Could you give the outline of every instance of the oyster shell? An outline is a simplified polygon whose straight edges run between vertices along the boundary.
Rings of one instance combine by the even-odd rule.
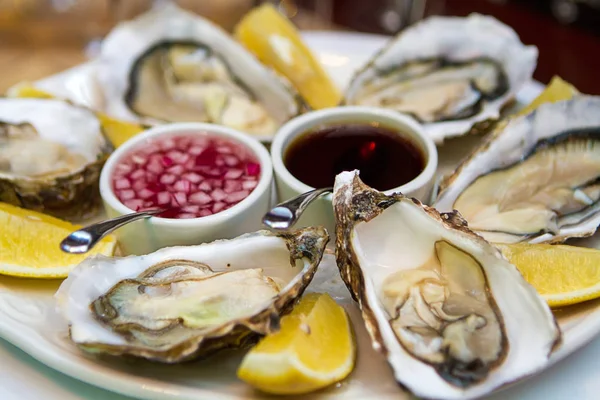
[[[570,100],[543,105],[527,115],[513,119],[499,127],[497,131],[450,175],[442,182],[435,205],[441,212],[457,209],[468,222],[470,228],[490,241],[510,243],[525,241],[535,243],[563,241],[570,237],[581,237],[593,234],[600,222],[600,98],[592,96],[578,96]]]
[[[59,100],[2,98],[0,102],[0,201],[54,215],[59,217],[72,219],[80,217],[92,211],[99,203],[99,194],[98,183],[100,171],[111,149],[110,145],[103,135],[101,123],[93,113],[88,110]]]
[[[459,399],[477,397],[542,369],[560,339],[560,331],[547,304],[498,250],[468,229],[464,220],[456,213],[443,214],[399,193],[388,196],[364,185],[356,172],[343,172],[336,178],[333,200],[336,219],[336,259],[343,279],[360,307],[374,347],[385,355],[394,372],[396,380],[419,397],[430,398]]]
[[[209,21],[171,5],[167,4],[150,11],[134,20],[121,24],[108,35],[103,43],[97,68],[97,80],[102,89],[104,99],[100,108],[110,116],[120,119],[150,124],[165,122],[209,122],[225,125],[269,140],[280,125],[301,112],[302,103],[298,94],[290,84],[265,66],[220,28]]]
[[[278,329],[279,315],[288,312],[314,276],[328,240],[327,232],[322,228],[307,228],[291,233],[277,235],[263,231],[197,246],[164,248],[148,255],[122,258],[90,258],[75,268],[59,289],[56,295],[59,312],[70,322],[70,339],[87,352],[115,355],[131,355],[167,363],[173,363],[203,356],[221,349],[242,346],[258,336]]]
[[[494,18],[473,14],[468,17],[431,17],[410,27],[402,32],[377,54],[352,78],[345,95],[345,103],[353,105],[366,105],[386,108],[410,114],[423,124],[430,137],[439,143],[448,137],[461,135],[483,128],[499,118],[502,107],[512,100],[519,89],[530,80],[537,63],[537,47],[523,45],[514,31]]]

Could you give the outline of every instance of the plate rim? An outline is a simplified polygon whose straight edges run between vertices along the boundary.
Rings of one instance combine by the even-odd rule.
[[[238,396],[215,391],[195,386],[191,397],[181,392],[182,385],[157,381],[149,377],[136,376],[133,381],[128,374],[97,363],[92,360],[82,359],[70,359],[62,352],[36,343],[35,339],[42,336],[42,332],[27,324],[11,320],[9,315],[9,324],[0,324],[0,337],[18,348],[36,360],[54,370],[85,383],[116,393],[129,396],[174,400],[190,399],[204,396],[218,400],[229,400],[238,399]],[[585,315],[581,322],[569,329],[569,336],[563,335],[563,344],[551,357],[545,368],[532,376],[542,372],[588,343],[600,333],[600,306],[597,309]],[[355,32],[333,31],[317,31],[303,31],[302,35],[309,43],[320,39],[333,40],[354,40],[380,42],[379,46],[391,36]],[[530,101],[542,91],[544,84],[532,80],[518,92],[516,99],[525,103]],[[85,62],[51,77],[63,74],[68,71],[85,67]],[[32,333],[26,334],[18,328],[25,328]],[[392,395],[383,395],[378,398],[395,397]],[[5,303],[0,300],[0,311]],[[4,319],[4,314],[0,312],[0,320]],[[0,295],[4,292],[0,283]],[[516,384],[526,381],[528,377],[521,380]],[[26,299],[35,303],[35,298]],[[340,394],[347,398],[351,396]]]

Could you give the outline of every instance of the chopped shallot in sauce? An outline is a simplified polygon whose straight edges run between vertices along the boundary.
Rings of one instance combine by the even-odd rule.
[[[126,206],[135,211],[141,211],[149,209],[163,208],[168,209],[157,217],[185,219],[208,216],[230,208],[247,197],[257,186],[261,171],[259,162],[251,150],[244,145],[225,138],[207,135],[184,135],[152,140],[128,154],[115,168],[112,179],[112,187],[118,199]]]

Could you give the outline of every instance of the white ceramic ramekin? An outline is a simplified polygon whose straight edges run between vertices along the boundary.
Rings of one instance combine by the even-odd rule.
[[[262,216],[269,210],[273,175],[270,156],[265,147],[257,140],[244,133],[223,126],[200,123],[173,123],[154,127],[134,137],[118,148],[107,160],[100,177],[100,190],[107,216],[111,218],[133,212],[118,200],[112,189],[111,180],[114,169],[127,154],[151,139],[198,133],[224,137],[247,146],[256,155],[261,167],[261,174],[258,184],[249,196],[231,208],[209,216],[192,219],[172,219],[152,217],[128,224],[115,232],[122,250],[127,254],[146,254],[163,247],[179,245],[194,245],[219,239],[230,238],[260,229]]]
[[[346,106],[319,110],[307,113],[293,119],[281,127],[275,137],[271,147],[271,153],[279,202],[287,200],[313,189],[296,178],[285,167],[283,159],[288,146],[298,136],[327,125],[349,123],[378,123],[393,130],[416,145],[423,153],[425,160],[425,168],[416,178],[403,185],[384,192],[388,194],[398,192],[423,200],[427,198],[432,186],[438,163],[437,149],[433,141],[426,134],[419,123],[409,116],[392,111],[378,108],[355,106]],[[298,222],[297,227],[316,225],[324,225],[330,232],[334,232],[335,224],[330,195],[322,197],[311,204]]]

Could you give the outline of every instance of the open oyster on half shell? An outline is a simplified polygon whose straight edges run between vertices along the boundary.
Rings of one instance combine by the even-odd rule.
[[[345,104],[383,107],[411,115],[423,124],[430,137],[439,143],[446,138],[484,129],[493,121],[498,119],[502,108],[513,99],[517,91],[531,79],[536,66],[538,52],[536,47],[523,45],[518,36],[510,27],[491,17],[473,14],[468,17],[430,17],[404,30],[366,64],[352,79],[345,93]]]
[[[164,248],[148,255],[119,258],[90,258],[74,269],[58,290],[56,297],[59,311],[69,323],[71,340],[87,352],[115,355],[130,355],[167,363],[179,362],[203,356],[221,349],[239,347],[256,339],[257,335],[266,334],[278,329],[280,315],[291,310],[296,299],[300,297],[314,276],[328,240],[327,232],[322,228],[307,228],[290,233],[277,234],[261,231],[231,239],[195,246]]]
[[[442,182],[435,206],[441,211],[458,210],[468,222],[470,228],[488,240],[495,242],[510,243],[526,241],[531,243],[560,242],[572,237],[582,237],[592,235],[600,223],[600,96],[577,96],[570,100],[542,105],[527,115],[515,118],[503,125],[447,178]]]
[[[169,3],[155,8],[134,20],[120,24],[104,40],[96,69],[96,78],[102,93],[102,101],[96,106],[112,117],[124,120],[152,124],[164,122],[208,122],[229,126],[266,140],[270,140],[279,126],[302,111],[303,104],[299,95],[290,83],[259,62],[256,58],[218,26],[207,20]]]
[[[477,397],[542,369],[560,340],[560,331],[548,306],[532,286],[527,283],[517,269],[505,259],[497,249],[468,229],[464,220],[456,213],[443,214],[399,193],[388,196],[366,186],[354,171],[338,175],[335,182],[333,202],[336,219],[336,257],[341,276],[359,305],[374,347],[385,355],[398,382],[419,397],[442,399],[461,399]]]
[[[103,135],[101,123],[91,111],[60,100],[0,98],[0,201],[64,218],[75,219],[83,216],[94,210],[99,204],[99,191],[98,184],[100,171],[111,150],[111,146]]]

